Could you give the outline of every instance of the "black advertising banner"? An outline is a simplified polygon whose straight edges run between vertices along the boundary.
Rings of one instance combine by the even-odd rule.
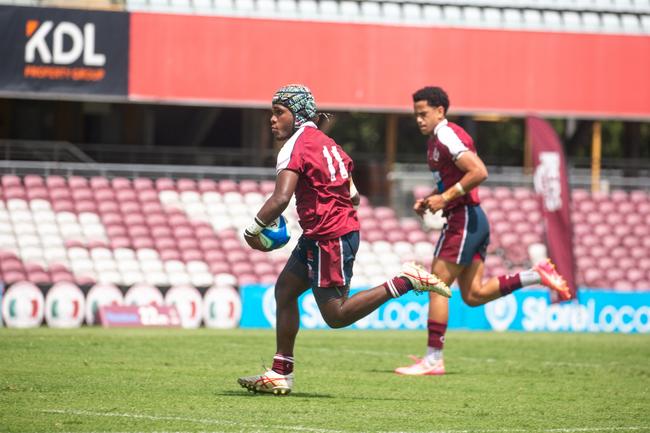
[[[98,95],[127,96],[128,87],[129,14],[125,12],[115,12],[46,8],[0,6],[0,92],[22,93],[89,94]]]

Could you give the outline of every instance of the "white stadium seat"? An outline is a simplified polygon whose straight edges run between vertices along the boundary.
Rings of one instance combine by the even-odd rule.
[[[75,214],[71,212],[59,212],[57,213],[56,214],[56,218],[57,222],[59,225],[64,224],[77,224],[78,220],[76,214]]]
[[[174,286],[181,285],[187,285],[191,284],[191,280],[189,275],[187,273],[183,272],[168,272],[169,281],[170,285]]]
[[[6,206],[8,210],[12,211],[19,210],[27,210],[29,209],[28,204],[25,200],[21,199],[8,199],[6,202]]]
[[[90,251],[90,257],[94,260],[113,260],[113,255],[110,249],[106,248],[92,248]]]
[[[63,246],[57,247],[53,245],[49,245],[44,243],[45,250],[44,251],[44,258],[47,262],[52,263],[68,263],[68,259],[66,250]]]
[[[110,271],[117,271],[117,263],[111,258],[109,259],[93,259],[94,265],[94,269],[99,273]]]
[[[158,259],[145,259],[140,261],[141,265],[141,269],[145,272],[164,272],[164,267],[163,262]]]
[[[235,276],[231,274],[227,273],[220,273],[216,275],[215,276],[215,280],[214,282],[216,286],[220,286],[233,287],[237,285],[237,280]]]
[[[52,212],[51,207],[51,205],[49,201],[41,199],[32,199],[34,200],[30,200],[29,205],[30,209],[35,212],[40,211],[45,211]]]
[[[180,201],[184,203],[196,203],[201,202],[201,194],[195,191],[184,191],[180,193]]]
[[[361,15],[367,19],[374,19],[379,18],[381,14],[381,10],[380,3],[373,1],[362,1],[361,4]]]
[[[200,272],[196,273],[190,273],[190,277],[192,285],[199,287],[209,286],[214,283],[214,279],[213,275],[208,272]]]
[[[163,266],[166,272],[169,273],[181,273],[185,272],[185,265],[183,262],[176,260],[171,260],[164,262]]]
[[[165,272],[157,271],[145,271],[144,274],[144,281],[148,284],[159,286],[165,285],[169,285],[169,278]]]
[[[130,260],[126,261],[116,260],[118,270],[122,273],[124,274],[130,272],[138,272],[141,270],[141,266],[139,261],[135,260]]]
[[[144,248],[136,250],[136,256],[138,260],[143,261],[160,261],[160,256],[158,252],[156,250],[148,248]]]
[[[135,260],[136,256],[134,250],[133,250],[129,248],[116,248],[113,252],[113,254],[116,260],[120,261],[124,261]]]
[[[202,200],[205,204],[214,203],[221,203],[223,202],[223,198],[221,193],[214,191],[207,191],[202,194]]]
[[[100,283],[122,284],[122,278],[121,274],[117,271],[104,271],[97,273],[97,281]]]
[[[123,284],[130,286],[140,283],[144,283],[145,279],[144,275],[140,272],[136,271],[127,271],[125,272],[121,272],[121,277]]]

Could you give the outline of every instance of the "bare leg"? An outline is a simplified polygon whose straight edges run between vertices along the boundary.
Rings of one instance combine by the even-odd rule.
[[[376,309],[392,297],[384,285],[365,290],[357,293],[353,296],[348,298],[347,293],[347,288],[314,288],[318,305],[325,322],[332,328],[339,328],[347,326],[366,316]]]
[[[449,302],[447,298],[432,292],[429,292],[429,319],[438,323],[448,323],[449,307]],[[462,266],[435,258],[432,264],[432,273],[436,275],[448,285],[450,286],[462,270]]]
[[[471,265],[463,269],[458,277],[458,281],[463,299],[466,304],[470,306],[479,306],[498,298],[502,296],[499,286],[499,280],[495,277],[491,278],[483,284],[482,281],[484,270],[484,262],[480,260],[474,260]]]
[[[309,283],[306,279],[299,276],[286,268],[279,275],[275,288],[276,310],[276,337],[277,353],[292,354],[294,349],[295,341],[299,328],[299,312],[297,298],[309,288]]]

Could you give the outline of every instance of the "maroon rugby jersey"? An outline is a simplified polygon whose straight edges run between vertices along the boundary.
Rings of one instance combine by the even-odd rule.
[[[317,240],[333,239],[360,229],[357,215],[350,198],[350,180],[353,168],[353,161],[338,144],[318,129],[313,122],[307,122],[285,143],[278,155],[276,169],[278,173],[284,169],[295,171],[300,175],[295,192],[297,210],[304,236],[310,239]]]
[[[427,158],[429,167],[434,175],[434,181],[440,193],[450,188],[464,176],[464,172],[455,165],[457,158],[464,152],[469,151],[477,153],[472,139],[466,131],[456,124],[448,121],[445,119],[438,124],[434,130],[434,134],[428,139],[428,149]],[[475,188],[468,193],[451,201],[445,208],[445,212],[458,206],[463,205],[476,205],[480,203],[478,195],[478,188]]]

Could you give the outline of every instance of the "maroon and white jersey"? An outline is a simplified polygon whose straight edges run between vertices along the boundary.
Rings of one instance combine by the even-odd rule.
[[[428,150],[427,157],[429,168],[433,173],[435,181],[439,194],[451,187],[463,177],[465,173],[455,165],[455,161],[465,152],[470,151],[476,153],[473,140],[460,126],[445,119],[438,124],[434,130],[434,134],[428,139]],[[478,205],[480,202],[478,195],[478,189],[475,188],[468,193],[451,201],[445,208],[445,212],[461,205]]]
[[[350,178],[353,168],[353,161],[338,144],[318,129],[314,122],[307,122],[296,131],[279,152],[276,167],[277,173],[285,169],[296,171],[300,176],[295,190],[297,211],[304,236],[309,239],[318,240],[327,240],[339,237],[360,229],[356,211],[353,207],[350,197]]]

